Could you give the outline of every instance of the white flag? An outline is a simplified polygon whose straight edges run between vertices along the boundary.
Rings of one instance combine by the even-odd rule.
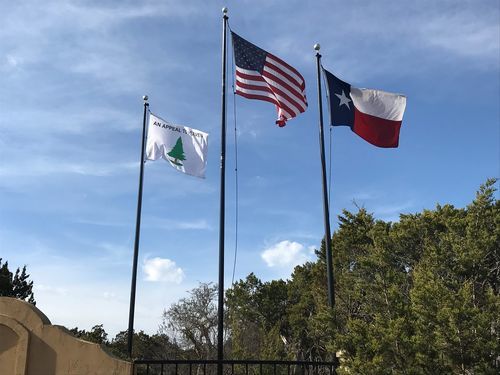
[[[205,177],[205,173],[207,160],[208,142],[208,134],[198,130],[180,125],[174,125],[150,113],[149,118],[149,123],[146,146],[146,154],[148,160],[156,160],[160,158],[164,158],[176,169],[187,174],[203,178]]]

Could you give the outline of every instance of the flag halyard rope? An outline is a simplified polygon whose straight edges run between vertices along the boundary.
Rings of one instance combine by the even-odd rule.
[[[231,61],[232,83],[233,105],[234,136],[235,167],[235,240],[234,257],[232,275],[231,285],[235,284],[234,283],[235,273],[237,261],[238,246],[239,204],[239,187],[238,164],[238,157],[237,126],[236,103],[234,65],[234,52]],[[228,21],[228,27],[231,32],[231,28]]]

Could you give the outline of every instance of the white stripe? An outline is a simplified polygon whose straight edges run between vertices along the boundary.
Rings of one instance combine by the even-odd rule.
[[[278,93],[273,91],[274,94],[276,98],[279,102],[284,104],[296,115],[302,112],[299,109],[293,104],[289,102],[286,98],[282,96]],[[282,90],[285,91],[287,90]]]
[[[295,115],[305,111],[305,108],[301,107],[297,108],[297,106],[289,102],[286,98],[281,96],[278,94],[276,94],[276,96],[280,102],[285,104],[289,109],[295,113]]]
[[[295,92],[291,92],[278,82],[271,79],[273,78],[263,77],[266,82],[272,81],[272,83],[268,83],[272,86],[277,87],[288,94],[292,98],[296,100],[296,101],[300,103],[305,101],[303,92],[300,87],[288,80],[285,76],[281,75],[273,70],[266,67],[263,69],[268,72],[272,75],[280,79],[285,82],[295,90]]]
[[[277,106],[278,110],[278,116],[279,118],[282,114],[286,119],[290,119],[296,116],[297,116],[298,112],[297,114],[291,114],[287,112],[284,108]]]
[[[253,90],[244,88],[237,86],[237,91],[252,95],[256,95],[268,97],[275,100],[276,101],[278,101],[277,97],[272,93],[267,91]]]
[[[268,85],[272,87],[270,88],[275,88],[280,90],[284,93],[288,95],[291,99],[295,99],[295,102],[296,100],[298,107],[302,109],[302,111],[298,110],[296,105],[294,105],[288,101],[285,97],[276,92],[275,93],[276,97],[278,97],[280,101],[287,104],[287,105],[290,109],[294,109],[297,114],[304,111],[307,107],[304,102],[303,99],[298,99],[296,95],[295,95],[289,91],[284,87],[274,83],[274,81],[270,81],[272,82]],[[267,83],[268,79],[264,78]]]
[[[290,113],[278,105],[279,113],[283,115],[286,119],[292,118],[302,112],[304,112],[307,107],[304,95],[301,89],[296,82],[292,82],[284,76],[278,73],[273,69],[265,67],[263,68],[270,74],[282,80],[296,90],[296,92],[291,92],[279,83],[269,78],[262,76],[258,71],[243,69],[237,66],[235,71],[257,78],[255,80],[243,78],[236,74],[237,83],[239,82],[261,87],[266,89],[266,91],[255,89],[253,90],[244,88],[237,85],[235,90],[242,93],[267,97],[272,99],[287,106],[294,113]],[[296,74],[277,62],[276,60],[272,59],[273,64],[282,69],[298,80],[300,82],[304,82]],[[272,88],[278,89],[291,98],[300,106],[300,109],[291,103],[285,98],[277,93],[267,91],[268,90],[272,90]]]
[[[237,66],[236,67],[236,71],[238,71],[244,74],[260,77],[262,77],[261,76],[260,72],[257,71],[244,69]]]
[[[237,86],[237,87],[236,91],[251,95],[255,95],[267,97],[272,99],[278,102],[279,103],[284,103],[288,105],[293,111],[294,107],[290,105],[284,100],[280,100],[277,96],[272,94],[268,92],[262,91],[251,90],[243,88]],[[286,117],[289,118],[295,117],[296,115],[300,113],[299,111],[295,112],[296,113],[291,114],[283,108],[276,104],[283,112]]]
[[[268,82],[271,87],[271,88],[275,88],[280,90],[285,94],[287,94],[290,98],[296,102],[298,106],[304,110],[308,107],[307,106],[304,100],[305,99],[298,98],[296,94],[297,93],[291,92],[286,88],[265,77],[266,82]],[[284,101],[288,102],[288,100],[280,95],[280,94],[276,93],[277,96],[282,97]]]
[[[296,73],[289,69],[289,68],[273,58],[272,56],[268,55],[267,54],[266,59],[269,59],[272,64],[276,66],[280,69],[294,78],[299,84],[300,85],[304,84],[304,82],[303,78],[297,75]]]
[[[267,78],[264,78],[271,88],[274,88],[280,90],[285,94],[289,96],[291,100],[294,100],[297,104],[298,106],[304,110],[308,107],[307,106],[303,98],[298,98],[295,92],[292,92],[283,86],[282,86]],[[276,93],[276,95],[282,97],[279,93]],[[285,98],[282,100],[286,100]]]
[[[261,80],[251,80],[243,78],[237,75],[236,74],[236,78],[237,82],[241,82],[242,83],[251,85],[268,87],[268,85],[265,81]]]
[[[285,88],[280,83],[275,81],[270,78],[262,76],[259,72],[243,69],[236,67],[237,72],[240,72],[257,77],[266,81],[268,86],[275,87],[282,91],[288,95],[300,105],[302,111],[297,110],[297,108],[289,103],[284,97],[281,101],[286,103],[292,109],[296,110],[297,114],[304,111],[307,107],[302,89],[294,83],[290,82],[287,78],[277,73],[273,70],[266,67],[263,68],[272,75],[277,77],[287,83],[296,90],[296,92],[292,92]],[[242,78],[237,76],[237,81],[258,86],[265,86],[266,84],[261,81],[251,81],[247,79]]]
[[[363,113],[384,119],[396,121],[402,121],[406,105],[406,97],[403,95],[386,92],[380,90],[366,89],[362,89],[351,87],[351,91],[350,95],[356,108]]]
[[[284,104],[296,115],[302,112],[304,112],[307,107],[303,101],[303,99],[297,98],[296,95],[274,81],[270,80],[266,77],[261,77],[266,81],[264,82],[249,81],[237,76],[237,82],[242,81],[248,82],[253,85],[264,87],[268,89],[276,88],[280,90],[296,100],[298,102],[299,108],[290,102],[283,96],[276,92],[271,93],[263,91],[258,91],[244,88],[237,86],[238,90],[245,93],[257,95],[262,95],[276,100],[280,103]],[[268,81],[268,84],[264,83]]]
[[[295,82],[290,81],[288,78],[281,74],[277,71],[269,67],[265,66],[264,67],[264,71],[268,72],[271,75],[276,77],[280,79],[284,82],[288,84],[290,86],[294,88],[300,93],[302,92],[302,90],[300,86]]]
[[[285,105],[293,112],[295,116],[302,112],[301,111],[301,110],[291,103],[285,98],[279,95],[280,94],[275,94],[276,97],[279,102],[284,104]]]

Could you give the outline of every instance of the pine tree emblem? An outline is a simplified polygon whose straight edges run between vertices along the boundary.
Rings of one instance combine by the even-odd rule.
[[[170,152],[166,154],[175,160],[170,159],[171,162],[179,166],[183,165],[181,161],[182,161],[186,160],[183,148],[182,139],[183,138],[179,137],[176,142],[176,143]]]

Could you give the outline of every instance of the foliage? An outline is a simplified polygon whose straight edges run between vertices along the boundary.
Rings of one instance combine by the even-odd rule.
[[[285,335],[288,330],[288,322],[286,318],[286,310],[288,299],[286,283],[282,280],[263,283],[252,273],[244,281],[242,280],[233,285],[226,293],[226,305],[229,312],[228,319],[230,330],[232,353],[235,357],[250,359],[271,359],[284,356],[286,341]]]
[[[196,359],[212,359],[216,357],[217,349],[217,306],[216,299],[218,295],[217,290],[217,285],[209,283],[201,283],[198,287],[191,290],[189,298],[183,298],[163,312],[163,317],[159,332],[166,334],[170,334],[177,338],[181,347],[186,354],[192,353]]]
[[[253,272],[226,291],[226,308],[225,357],[236,359],[330,360],[340,359],[339,374],[497,374],[499,369],[500,337],[500,203],[495,197],[495,180],[488,180],[479,190],[473,202],[465,208],[456,208],[451,205],[438,206],[433,210],[425,210],[420,213],[402,215],[397,223],[379,221],[363,208],[354,213],[343,210],[338,230],[333,234],[332,245],[334,272],[336,283],[336,306],[332,310],[327,303],[325,244],[317,251],[318,259],[295,268],[289,280],[261,281]],[[158,334],[150,336],[141,331],[134,334],[134,358],[215,359],[217,331],[217,285],[201,283],[190,294],[164,311],[162,325]],[[127,332],[121,332],[110,342],[101,324],[88,332],[72,329],[74,335],[102,344],[116,354],[126,359]]]
[[[276,359],[331,360],[335,352],[340,358],[339,374],[365,373],[374,374],[497,373],[499,365],[497,356],[500,351],[500,304],[499,289],[500,267],[500,202],[494,198],[496,180],[490,179],[480,188],[474,201],[465,208],[456,208],[448,204],[415,214],[401,215],[399,222],[394,223],[377,220],[363,208],[354,213],[342,211],[339,228],[332,238],[332,247],[336,285],[336,307],[332,310],[327,305],[324,243],[318,253],[318,261],[296,267],[289,281],[262,282],[253,273],[230,288],[226,295],[234,358],[272,356]]]
[[[158,359],[173,358],[178,358],[181,352],[181,351],[175,341],[172,341],[168,335],[159,333],[151,335],[149,335],[142,331],[134,332],[132,357],[135,358]],[[128,359],[128,331],[122,331],[117,334],[115,338],[106,344],[106,346],[110,352],[123,359]]]
[[[90,331],[80,330],[76,327],[69,330],[74,336],[87,341],[93,342],[99,344],[107,344],[108,340],[107,339],[108,335],[105,331],[102,324],[98,325],[95,325]]]
[[[26,264],[21,271],[18,267],[14,274],[9,270],[7,261],[2,264],[2,258],[0,258],[0,296],[12,297],[24,300],[36,306],[36,302],[34,298],[34,294],[32,290],[33,286],[33,281],[29,280],[30,275],[26,273]]]
[[[179,348],[166,334],[157,334],[149,335],[142,331],[134,332],[133,343],[133,347],[132,358],[139,358],[156,359],[175,358],[180,352]],[[128,331],[120,331],[112,340],[108,340],[108,335],[104,329],[102,324],[93,326],[91,331],[81,330],[76,327],[69,330],[74,336],[84,340],[100,344],[104,349],[118,357],[124,359],[129,359],[128,350]]]

